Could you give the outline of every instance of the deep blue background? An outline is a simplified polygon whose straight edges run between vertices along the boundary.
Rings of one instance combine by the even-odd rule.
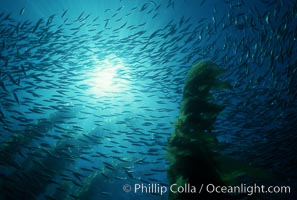
[[[90,199],[161,199],[153,194],[136,194],[123,192],[122,186],[127,183],[154,183],[167,184],[165,152],[169,135],[173,132],[173,124],[178,116],[185,76],[193,63],[199,60],[210,60],[225,68],[226,72],[222,79],[229,81],[233,87],[232,91],[214,92],[215,102],[225,105],[225,109],[218,118],[213,131],[217,133],[219,141],[224,145],[223,154],[245,161],[248,165],[263,168],[273,173],[280,173],[281,179],[274,182],[278,184],[296,186],[296,99],[296,4],[292,1],[205,1],[175,0],[131,1],[124,0],[118,1],[99,0],[77,1],[39,1],[8,1],[0,0],[1,19],[1,85],[1,142],[9,141],[12,136],[25,133],[26,127],[34,126],[42,119],[52,121],[53,125],[48,130],[38,129],[45,135],[41,138],[31,140],[19,149],[24,156],[20,156],[19,151],[13,160],[25,169],[32,167],[31,159],[40,159],[34,154],[30,155],[29,145],[34,153],[42,149],[51,150],[66,140],[76,147],[68,148],[70,152],[79,149],[79,153],[73,152],[75,162],[62,167],[53,179],[62,182],[63,174],[75,179],[73,172],[83,173],[82,184],[87,185],[92,174],[98,172],[99,181],[91,186]],[[48,184],[45,190],[35,196],[40,199],[44,199],[46,195],[54,196],[58,184]],[[15,177],[21,170],[7,165],[1,165],[2,174],[9,177]],[[81,188],[70,182],[69,194],[78,194]],[[92,139],[86,136],[91,133],[101,138],[99,143],[92,143]],[[54,118],[55,114],[66,119],[62,122]],[[82,167],[93,168],[91,172],[81,170]],[[58,140],[45,133],[60,136]],[[105,79],[111,72],[114,77]],[[93,161],[78,158],[82,156]],[[4,19],[8,12],[12,15]],[[103,155],[96,157],[97,152]],[[48,20],[53,16],[52,23]],[[40,153],[40,157],[46,156]]]

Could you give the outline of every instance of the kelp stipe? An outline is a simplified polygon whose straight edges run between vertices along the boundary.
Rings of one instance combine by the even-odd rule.
[[[167,158],[171,164],[168,170],[168,177],[171,184],[183,185],[188,184],[195,187],[196,191],[185,193],[169,193],[169,200],[204,199],[222,199],[232,197],[216,193],[208,194],[205,187],[199,194],[200,185],[213,184],[219,186],[236,184],[239,177],[245,175],[249,176],[252,171],[259,172],[256,170],[250,170],[244,164],[240,166],[236,160],[225,157],[219,153],[220,147],[215,135],[212,131],[213,125],[220,112],[224,109],[224,105],[218,105],[213,102],[214,98],[211,91],[215,90],[232,89],[229,83],[219,79],[219,76],[223,74],[224,70],[216,64],[209,62],[199,62],[193,65],[188,74],[185,83],[181,108],[178,119],[175,124],[175,129],[169,140],[167,154]],[[230,170],[226,170],[231,162],[237,163]]]

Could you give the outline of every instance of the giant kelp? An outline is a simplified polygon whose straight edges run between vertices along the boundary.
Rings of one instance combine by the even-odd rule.
[[[249,169],[243,165],[238,164],[234,161],[225,157],[219,153],[220,147],[215,135],[212,131],[213,124],[220,112],[224,109],[224,105],[219,105],[214,102],[213,92],[216,90],[231,89],[231,86],[225,81],[220,80],[219,77],[224,71],[220,66],[210,62],[198,62],[192,66],[186,78],[182,103],[179,116],[175,125],[175,130],[169,139],[168,150],[168,158],[172,164],[169,168],[168,173],[169,182],[181,185],[189,184],[198,188],[203,184],[223,185],[236,183],[236,179],[240,176],[247,174],[261,175],[257,169]],[[204,190],[200,195],[197,190],[195,194],[175,194],[171,193],[168,199],[193,199],[193,195],[197,195],[204,199],[210,198],[211,199],[215,198],[217,194],[208,195]]]
[[[193,127],[196,119],[200,121],[199,128],[207,127],[204,133],[196,137],[192,148],[199,148],[201,159],[196,166],[197,158],[190,164],[209,176],[210,172],[216,171],[214,179],[229,185],[254,167],[258,167],[283,173],[287,179],[274,184],[296,186],[297,159],[296,154],[297,98],[296,42],[296,15],[297,5],[295,1],[200,1],[137,1],[115,1],[111,3],[92,1],[85,5],[74,1],[69,4],[52,3],[49,7],[47,0],[34,3],[15,4],[8,0],[0,6],[0,128],[1,142],[0,146],[1,198],[25,199],[132,199],[161,199],[156,194],[128,195],[120,188],[127,183],[167,183],[164,173],[165,164],[163,150],[167,145],[168,134],[173,132],[170,122],[177,118],[185,76],[189,69],[188,64],[201,59],[209,60],[229,70],[220,76],[224,81],[226,77],[234,89],[214,91],[214,99],[210,98],[208,102],[216,106],[226,105],[220,114],[213,110],[214,122],[191,114],[187,125]],[[77,110],[75,117],[69,119],[65,116],[49,117],[51,113],[59,110],[65,113],[65,105]],[[113,87],[104,87],[105,69],[111,69],[114,84],[120,87],[113,92]],[[189,112],[210,108],[201,100],[199,104],[192,101],[187,103]],[[125,166],[120,169],[112,167],[116,161]],[[203,81],[209,82],[210,72],[204,74]],[[234,159],[246,160],[247,165],[235,161]],[[228,86],[218,83],[213,89]],[[203,115],[211,117],[209,109]],[[173,182],[187,182],[181,178]],[[214,133],[219,133],[218,142],[215,137]],[[213,86],[216,79],[211,79]],[[286,198],[282,196],[275,199]]]

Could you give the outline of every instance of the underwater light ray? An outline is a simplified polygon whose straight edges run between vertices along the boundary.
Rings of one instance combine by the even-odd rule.
[[[89,93],[94,94],[100,96],[105,95],[108,93],[112,94],[113,93],[121,92],[126,91],[129,89],[129,78],[122,79],[118,74],[119,70],[122,71],[126,71],[128,70],[124,63],[121,59],[112,56],[111,58],[107,58],[101,61],[95,60],[95,67],[91,70],[86,73],[86,77],[87,77],[84,83],[90,86],[86,93]]]

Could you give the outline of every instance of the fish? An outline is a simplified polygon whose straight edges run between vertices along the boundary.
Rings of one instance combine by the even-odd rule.
[[[23,15],[25,11],[25,8],[22,8],[19,13],[19,15]]]
[[[179,2],[169,0],[164,2],[150,1],[131,6],[120,3],[116,6],[104,5],[95,14],[79,8],[79,14],[74,16],[71,7],[55,11],[51,15],[44,14],[42,18],[19,20],[27,15],[28,7],[18,10],[14,13],[0,12],[1,34],[0,71],[0,102],[1,156],[1,165],[13,171],[9,174],[4,171],[6,178],[1,185],[12,184],[11,190],[0,192],[15,198],[32,184],[27,181],[39,177],[39,181],[31,181],[37,188],[30,190],[32,197],[43,196],[50,198],[45,190],[50,185],[64,189],[71,198],[80,199],[73,191],[83,188],[87,191],[93,191],[96,172],[103,181],[121,185],[122,181],[166,182],[166,163],[163,153],[166,149],[168,136],[173,132],[174,124],[179,111],[185,78],[191,64],[201,59],[216,62],[227,70],[221,79],[230,81],[233,88],[230,92],[214,91],[214,101],[220,101],[225,105],[225,109],[217,119],[212,132],[229,141],[222,149],[226,154],[253,162],[257,165],[270,165],[272,170],[294,172],[295,168],[277,156],[286,155],[292,162],[297,157],[293,155],[294,128],[297,92],[295,83],[296,69],[295,48],[296,33],[294,25],[296,2],[260,0],[259,5],[237,1],[217,2],[210,6],[204,0],[196,2],[187,1],[183,8],[193,5],[197,12],[207,8],[210,12],[202,16],[181,11]],[[106,68],[112,68],[114,64],[115,72],[111,86],[119,86],[119,90],[101,88],[97,90],[96,84],[89,76],[95,77]],[[60,180],[68,183],[70,188],[59,185]],[[268,144],[279,148],[279,155]],[[67,117],[66,113],[70,111],[77,113]],[[172,11],[176,14],[174,18],[167,14]]]
[[[68,9],[67,9],[62,13],[61,18],[65,18],[64,17],[68,11]]]
[[[15,91],[13,94],[13,95],[15,99],[18,104],[19,106],[20,104],[20,102],[18,97]]]
[[[32,32],[34,33],[38,28],[43,21],[43,19],[39,19],[35,26],[33,28]]]

